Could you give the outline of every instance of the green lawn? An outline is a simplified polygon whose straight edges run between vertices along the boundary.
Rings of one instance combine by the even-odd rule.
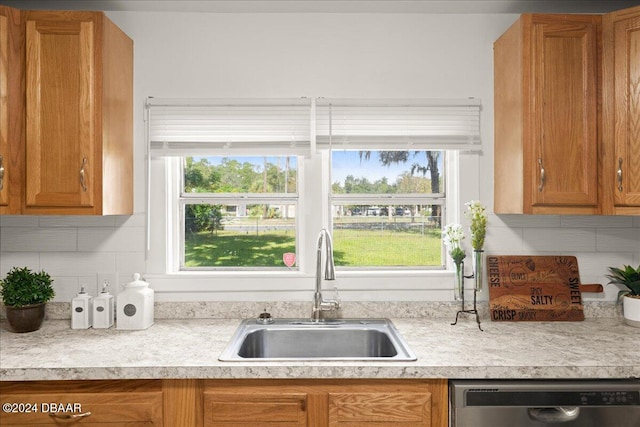
[[[287,252],[295,252],[295,233],[291,231],[272,231],[258,234],[252,233],[245,234],[227,231],[220,231],[216,233],[204,232],[188,235],[185,242],[185,267],[244,267],[248,266],[265,267],[283,266],[282,255]]]
[[[338,230],[333,233],[335,265],[344,266],[369,266],[373,267],[388,266],[441,266],[441,239],[439,230],[427,229],[423,234],[415,232],[384,230]]]
[[[370,230],[336,229],[333,235],[335,264],[339,266],[441,266],[441,238],[439,229],[426,229],[419,232],[384,230]],[[295,252],[295,235],[292,230],[286,231],[271,230],[257,234],[222,230],[212,234],[208,232],[187,235],[185,246],[185,267],[283,267],[282,253]]]

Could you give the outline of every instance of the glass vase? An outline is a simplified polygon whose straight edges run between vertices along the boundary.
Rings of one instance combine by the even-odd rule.
[[[460,262],[455,264],[455,268],[456,266],[454,281],[455,279],[454,286],[454,298],[457,302],[463,300],[464,288],[464,262]]]
[[[474,262],[473,267],[474,285],[476,292],[481,292],[483,288],[484,268],[484,250],[480,249],[481,250],[474,250],[473,252]]]

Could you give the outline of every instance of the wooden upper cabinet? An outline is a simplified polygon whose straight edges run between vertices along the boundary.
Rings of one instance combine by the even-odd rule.
[[[603,163],[602,168],[603,180],[603,212],[607,214],[640,215],[640,6],[605,15],[603,21]]]
[[[7,93],[8,65],[8,39],[9,35],[8,24],[8,18],[5,14],[5,7],[0,10],[0,207],[4,207],[8,206],[8,185],[5,184],[5,176],[7,176],[5,165],[5,158],[8,158],[8,139],[7,130],[8,126]]]
[[[100,173],[99,156],[95,157],[96,145],[96,103],[93,99],[95,83],[95,21],[49,21],[28,19],[26,24],[27,46],[27,178],[27,207],[94,207],[95,175]]]
[[[133,45],[131,40],[100,12],[55,12],[27,11],[25,20],[26,36],[26,108],[25,199],[24,214],[131,214],[133,210],[132,105]]]
[[[602,17],[595,15],[545,15],[525,14],[495,42],[494,46],[495,134],[495,156],[494,209],[496,213],[555,214],[595,214],[600,212],[598,193],[598,87],[599,63],[598,56]]]
[[[534,208],[549,206],[581,206],[598,207],[597,184],[597,59],[598,21],[577,22],[564,20],[558,23],[553,19],[532,19],[532,59],[531,68],[532,78],[528,85],[530,89],[531,109],[529,130],[531,138],[531,157],[529,161],[537,164],[531,174],[530,191]]]
[[[22,172],[24,161],[23,154],[24,121],[23,110],[24,102],[23,97],[24,85],[23,72],[24,58],[22,54],[24,50],[24,32],[22,24],[22,16],[20,10],[0,6],[0,214],[15,214],[20,213],[22,204]]]

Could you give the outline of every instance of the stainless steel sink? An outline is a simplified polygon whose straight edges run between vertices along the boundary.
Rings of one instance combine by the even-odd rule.
[[[417,360],[415,356],[390,320],[386,319],[345,319],[315,322],[304,319],[279,319],[270,324],[264,324],[254,318],[242,321],[233,337],[218,359],[222,361],[268,361],[291,360],[344,360],[407,361]]]

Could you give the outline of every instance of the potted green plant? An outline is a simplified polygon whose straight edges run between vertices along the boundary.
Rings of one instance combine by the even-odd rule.
[[[625,323],[631,326],[640,327],[640,264],[636,269],[629,265],[624,265],[622,269],[614,267],[609,267],[610,274],[605,276],[610,280],[609,284],[621,285],[627,288],[619,291],[618,299],[622,298],[623,306],[623,312]]]
[[[19,333],[35,331],[40,328],[44,317],[46,303],[54,297],[55,293],[50,275],[43,271],[36,273],[25,267],[21,268],[15,267],[9,271],[4,279],[0,281],[0,293],[6,309],[6,314],[9,324],[14,331]]]

